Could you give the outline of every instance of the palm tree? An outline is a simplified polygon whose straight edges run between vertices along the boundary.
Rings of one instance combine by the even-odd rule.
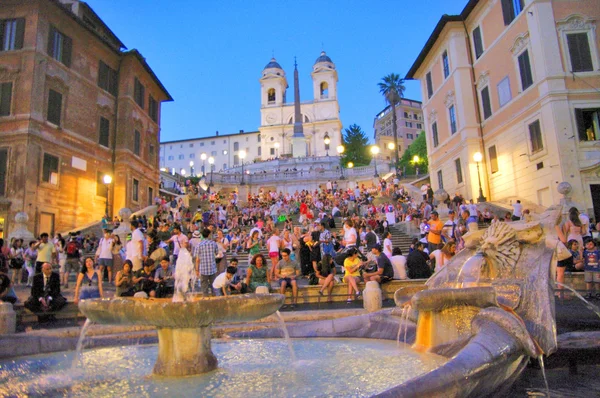
[[[392,109],[392,124],[395,148],[395,163],[396,173],[398,173],[399,158],[398,151],[397,123],[396,106],[403,98],[403,94],[405,90],[404,81],[398,74],[392,73],[382,78],[383,79],[378,84],[380,92],[385,98],[387,103],[391,105]]]

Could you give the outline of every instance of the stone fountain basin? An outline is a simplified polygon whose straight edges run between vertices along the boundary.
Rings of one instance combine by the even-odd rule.
[[[138,325],[153,326],[159,328],[199,328],[206,327],[218,322],[245,322],[263,318],[277,311],[284,304],[285,296],[278,294],[245,294],[239,295],[207,298],[195,297],[182,302],[174,302],[170,299],[119,297],[121,298],[83,300],[79,302],[79,309],[90,321],[101,324]]]

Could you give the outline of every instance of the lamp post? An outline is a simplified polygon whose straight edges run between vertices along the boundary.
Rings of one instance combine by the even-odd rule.
[[[278,158],[278,153],[280,145],[279,142],[276,142],[274,145],[275,150],[276,154],[276,158]]]
[[[415,168],[416,174],[418,177],[419,171],[418,166],[417,166],[420,161],[420,159],[418,155],[414,155],[413,160],[414,165],[415,163]]]
[[[484,202],[486,202],[486,198],[483,195],[482,187],[481,183],[480,172],[479,163],[482,161],[483,157],[481,153],[480,152],[476,152],[473,156],[473,158],[476,164],[477,168],[478,179],[479,189],[479,195],[478,199],[477,199],[479,203]]]
[[[213,181],[213,171],[215,159],[212,156],[208,158],[208,161],[210,169],[211,174],[210,175],[210,180],[209,187],[213,187],[214,186]]]
[[[202,153],[200,157],[203,162],[202,167],[202,176],[205,176],[205,163],[207,158],[207,154],[206,153]]]
[[[324,141],[326,152],[326,156],[330,156],[328,154],[329,147],[329,143],[330,145],[331,140],[327,132],[326,132],[324,137]]]
[[[344,153],[345,149],[346,148],[342,145],[340,145],[336,147],[337,152],[340,158],[340,167],[341,175],[340,180],[345,180],[343,169],[344,169],[342,161],[342,154]]]
[[[378,146],[374,145],[373,145],[370,150],[373,156],[374,162],[374,168],[375,170],[374,177],[378,178],[379,176],[377,169],[377,163],[376,161],[377,155],[380,151],[380,149]]]
[[[105,214],[107,218],[107,222],[108,221],[109,209],[109,189],[110,185],[112,182],[112,178],[110,175],[106,174],[103,177],[103,181],[106,187],[106,197]]]
[[[190,176],[194,177],[194,162],[192,161],[191,160],[189,164],[190,166]]]
[[[245,185],[244,178],[244,158],[246,157],[246,153],[244,150],[240,150],[238,154],[239,157],[241,161],[241,180],[240,185]]]

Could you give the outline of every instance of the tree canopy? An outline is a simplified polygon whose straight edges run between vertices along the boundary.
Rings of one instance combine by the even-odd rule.
[[[371,160],[368,151],[368,139],[361,127],[356,124],[353,124],[344,130],[343,138],[343,143],[345,150],[342,160],[344,167],[350,162],[353,162],[355,166],[361,166],[369,164]]]
[[[392,73],[388,75],[383,77],[381,82],[378,83],[379,88],[381,93],[385,98],[387,103],[394,106],[399,103],[403,95],[405,90],[404,81],[398,74]]]
[[[427,173],[428,167],[427,149],[426,146],[425,132],[421,131],[418,136],[406,150],[400,160],[400,170],[404,170],[407,175],[415,174],[417,166],[419,170],[419,174],[423,174]],[[419,162],[415,163],[413,159],[416,154],[419,158]]]

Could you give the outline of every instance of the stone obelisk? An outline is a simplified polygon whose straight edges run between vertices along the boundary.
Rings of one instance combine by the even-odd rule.
[[[293,149],[292,154],[294,158],[305,157],[308,155],[306,138],[303,131],[303,123],[300,102],[299,80],[296,60],[295,59],[294,82],[294,107],[295,111],[294,122],[294,128],[292,140]]]

